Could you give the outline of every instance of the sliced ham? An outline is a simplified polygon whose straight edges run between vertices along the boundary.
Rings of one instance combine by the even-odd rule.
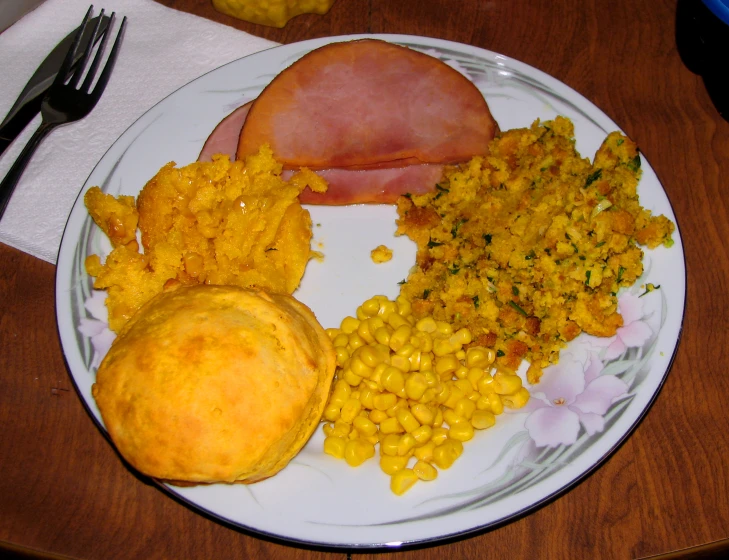
[[[252,105],[241,134],[237,152],[239,158],[255,153],[263,143],[268,143],[285,168],[293,169],[304,166],[314,169],[378,167],[399,167],[415,163],[452,163],[466,160],[476,154],[486,153],[490,141],[498,128],[481,93],[466,77],[436,58],[383,41],[367,39],[326,45],[309,53],[282,72],[267,86]]]
[[[444,166],[440,164],[419,164],[399,168],[356,170],[338,168],[314,171],[328,182],[328,190],[324,193],[314,193],[307,188],[300,195],[300,201],[305,204],[332,205],[342,205],[364,203],[394,204],[399,196],[406,193],[415,194],[422,194],[433,191],[437,182],[441,181]],[[296,171],[291,170],[283,172],[285,179]]]
[[[308,167],[327,180],[330,189],[325,193],[302,192],[301,203],[331,205],[363,203],[395,203],[399,195],[432,192],[443,173],[444,164],[465,161],[474,155],[485,154],[498,128],[481,93],[466,77],[437,59],[409,49],[377,40],[361,40],[328,45],[311,52],[278,75],[256,100],[236,109],[215,128],[200,153],[199,160],[210,160],[213,154],[222,153],[241,158],[257,152],[262,144],[270,144],[275,156],[284,166],[284,178],[290,177],[299,167]]]
[[[247,115],[253,102],[248,102],[235,110],[231,113],[217,125],[206,141],[198,157],[198,161],[211,161],[212,154],[226,154],[230,156],[231,160],[234,160],[241,131]]]
[[[305,204],[330,205],[343,205],[361,203],[371,203],[394,204],[399,196],[406,193],[421,194],[433,191],[436,183],[442,178],[444,165],[440,164],[420,164],[394,168],[355,170],[351,169],[328,169],[315,171],[328,182],[329,187],[326,193],[314,193],[307,188],[300,196],[300,201]],[[240,131],[251,104],[251,102],[235,110],[218,124],[206,141],[197,161],[211,161],[213,154],[226,154],[234,159]],[[282,177],[288,180],[296,170],[285,170]]]

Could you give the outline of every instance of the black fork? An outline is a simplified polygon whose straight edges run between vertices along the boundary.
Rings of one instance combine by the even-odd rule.
[[[126,17],[124,17],[105,65],[93,89],[91,88],[102,60],[114,21],[115,14],[112,13],[108,26],[101,32],[103,39],[90,66],[88,65],[97,36],[102,18],[98,18],[92,37],[75,71],[71,71],[74,57],[85,28],[90,20],[93,10],[91,5],[54,81],[42,102],[41,109],[42,122],[10,169],[0,185],[0,219],[3,214],[14,189],[36,149],[44,138],[56,127],[77,121],[88,115],[98,102],[108,82],[118,54],[126,25]],[[79,88],[79,84],[85,72],[86,76]],[[103,9],[100,15],[104,15]]]

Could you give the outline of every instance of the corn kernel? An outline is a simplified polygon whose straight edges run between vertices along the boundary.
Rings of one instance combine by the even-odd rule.
[[[347,368],[344,371],[342,378],[350,385],[354,387],[358,386],[361,381],[362,381],[362,377],[359,376],[353,373],[351,369]]]
[[[386,321],[389,316],[394,313],[397,313],[397,304],[391,301],[385,297],[384,300],[380,300],[380,308],[378,314],[381,318]]]
[[[405,379],[402,371],[395,367],[389,366],[383,373],[379,382],[382,384],[383,388],[392,393],[398,393],[401,389],[405,387]]]
[[[405,382],[405,389],[409,399],[419,400],[428,388],[428,383],[425,375],[418,373],[411,373]]]
[[[354,333],[357,329],[359,325],[360,321],[353,317],[349,316],[345,317],[341,323],[341,329],[344,333],[349,334]]]
[[[346,347],[349,342],[349,336],[344,333],[340,333],[334,338],[332,342],[335,348],[341,348]]]
[[[409,316],[412,312],[412,306],[409,300],[402,296],[398,296],[396,299],[398,309],[398,313],[402,316]]]
[[[503,402],[500,396],[495,393],[491,393],[493,394],[488,395],[489,404],[490,406],[490,410],[496,415],[503,413],[503,409],[504,407]]]
[[[337,335],[341,334],[341,333],[340,329],[334,328],[326,328],[325,331],[330,339],[331,340],[333,341],[336,337]]]
[[[400,440],[398,446],[398,456],[410,456],[412,450],[416,447],[417,443],[416,439],[411,434],[407,433],[400,437]]]
[[[442,378],[446,375],[450,378],[453,372],[457,370],[460,366],[459,362],[455,357],[451,355],[440,357],[436,360],[435,365],[434,371]]]
[[[469,421],[465,418],[460,416],[450,409],[446,409],[443,413],[444,420],[451,428],[455,425],[461,423],[465,423]]]
[[[354,333],[350,334],[348,338],[348,344],[347,348],[350,350],[350,354],[359,347],[364,346],[366,342],[358,333],[354,332]]]
[[[331,434],[332,436],[336,436],[344,438],[348,437],[349,434],[352,428],[349,424],[340,420],[335,420]]]
[[[434,355],[440,357],[449,355],[454,353],[457,349],[446,339],[439,339],[434,340],[433,345],[433,349],[432,351]]]
[[[522,387],[522,381],[517,375],[509,374],[499,371],[498,370],[494,376],[494,391],[500,395],[512,395]]]
[[[455,461],[462,454],[463,448],[462,442],[458,440],[448,438],[433,450],[433,463],[441,469],[447,469],[451,467]]]
[[[437,479],[437,469],[427,462],[418,460],[413,467],[413,470],[420,480],[427,481],[431,481]]]
[[[436,446],[441,444],[448,439],[449,430],[446,428],[439,427],[437,428],[433,428],[431,439]]]
[[[380,467],[382,471],[389,475],[393,475],[397,472],[402,470],[407,467],[409,457],[392,456],[388,455],[382,455],[380,458]]]
[[[416,349],[416,350],[412,352],[408,358],[410,364],[409,369],[411,371],[417,371],[420,369],[421,351]]]
[[[345,366],[350,357],[349,351],[344,347],[339,346],[335,347],[336,359],[337,364],[340,368]]]
[[[363,303],[361,306],[362,311],[366,314],[371,317],[375,315],[379,312],[380,307],[380,303],[376,298],[371,298]]]
[[[402,326],[411,326],[406,319],[405,319],[397,313],[391,313],[387,318],[386,323],[391,326],[395,330]]]
[[[433,451],[436,447],[436,443],[431,440],[421,446],[415,448],[413,451],[414,456],[420,461],[431,462],[433,457]]]
[[[521,408],[526,405],[530,397],[529,393],[527,389],[522,387],[512,395],[506,395],[502,396],[503,405],[513,409],[517,409]]]
[[[422,372],[429,371],[433,371],[433,356],[431,352],[423,349],[421,351],[420,362],[419,367]]]
[[[361,410],[362,406],[360,401],[352,398],[346,401],[341,410],[340,417],[344,422],[351,423],[358,415]]]
[[[390,335],[390,331],[385,327],[381,327],[374,332],[374,336],[376,341],[381,344],[388,345],[389,347]]]
[[[371,436],[376,434],[378,429],[376,425],[368,418],[363,416],[357,416],[353,421],[353,425],[358,432],[362,435],[367,436]]]
[[[494,414],[488,410],[475,410],[471,419],[471,423],[473,427],[480,430],[489,428],[495,424],[496,420]]]
[[[455,384],[451,384],[449,388],[449,393],[448,397],[442,404],[447,407],[453,409],[458,401],[466,395],[460,387]],[[444,385],[447,387],[449,385]]]
[[[435,321],[432,317],[425,317],[416,322],[416,330],[427,333],[434,333],[437,329],[437,325]]]
[[[391,491],[397,495],[402,495],[406,492],[418,481],[418,477],[412,469],[406,468],[391,475],[391,481],[390,485]]]
[[[451,325],[447,322],[437,321],[436,324],[436,331],[438,335],[442,337],[449,337],[453,334],[453,330]]]
[[[396,456],[399,447],[400,437],[398,434],[385,434],[382,439],[380,443],[380,451],[382,455],[392,456]]]
[[[485,396],[490,394],[495,393],[493,381],[493,377],[489,373],[485,373],[479,380],[477,384],[477,389],[479,393]]]
[[[374,396],[374,405],[377,410],[384,411],[393,406],[397,403],[397,396],[393,394],[389,393],[385,393]]]
[[[374,423],[378,425],[389,418],[385,412],[379,409],[375,409],[370,411],[369,415],[369,419]]]
[[[467,367],[463,366],[459,366],[455,371],[453,375],[458,379],[465,379],[467,376],[469,371]]]
[[[479,367],[470,367],[466,376],[475,392],[478,390],[478,383],[481,378],[485,375],[485,371]]]
[[[344,459],[350,466],[355,467],[360,465],[370,458],[374,456],[375,452],[374,445],[367,441],[360,439],[355,439],[347,442],[344,451]]]
[[[459,423],[450,426],[449,434],[449,438],[463,442],[468,441],[474,437],[474,428],[470,422],[466,421],[466,422]]]
[[[341,407],[334,404],[328,404],[325,409],[323,416],[328,422],[333,422],[339,419],[341,414]]]
[[[417,443],[417,445],[422,445],[428,442],[432,436],[432,428],[427,425],[422,425],[411,432]]]
[[[409,341],[412,333],[412,327],[408,324],[404,324],[395,329],[395,330],[390,337],[390,341],[389,345],[392,350],[396,352]]]
[[[420,427],[420,423],[418,421],[408,408],[404,407],[397,411],[396,416],[397,420],[405,431],[409,433],[415,430]]]
[[[388,417],[387,419],[380,423],[380,431],[385,434],[393,434],[402,433],[404,430],[401,425],[395,417]]]
[[[329,436],[325,438],[323,446],[325,453],[330,455],[336,458],[340,459],[344,458],[345,448],[348,442],[343,438],[335,436]]]

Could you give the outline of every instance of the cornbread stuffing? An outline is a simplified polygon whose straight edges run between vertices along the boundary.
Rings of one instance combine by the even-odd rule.
[[[132,197],[122,196],[115,198],[94,187],[85,194],[85,203],[94,220],[110,238],[113,248],[103,265],[98,255],[89,256],[86,261],[87,272],[95,278],[94,288],[107,290],[110,329],[117,333],[139,308],[166,287],[177,285],[213,284],[260,288],[275,293],[292,293],[298,286],[310,256],[311,222],[309,212],[301,207],[297,197],[306,186],[317,192],[326,191],[326,183],[311,171],[302,169],[288,181],[281,180],[281,165],[274,160],[271,150],[265,145],[259,153],[242,161],[230,162],[227,156],[215,156],[212,162],[199,162],[177,169],[174,163],[167,164],[146,185],[135,203]],[[140,252],[136,237],[137,221],[144,251]]]
[[[617,310],[617,291],[634,283],[643,271],[641,247],[671,246],[674,226],[664,215],[655,217],[640,205],[636,189],[641,174],[639,153],[636,144],[617,131],[608,135],[591,163],[575,152],[573,124],[560,116],[553,121],[533,124],[531,128],[506,131],[493,140],[488,157],[476,157],[466,164],[449,169],[434,193],[399,197],[397,234],[406,234],[418,244],[417,263],[401,288],[401,294],[411,301],[415,318],[430,316],[453,324],[455,329],[466,327],[473,333],[475,344],[497,350],[497,365],[515,370],[524,358],[532,364],[527,374],[531,382],[538,381],[542,368],[558,360],[559,349],[582,332],[605,337],[614,335],[623,322]]]
[[[384,245],[380,245],[371,251],[371,258],[373,262],[378,264],[390,261],[393,257],[393,253],[391,249]]]

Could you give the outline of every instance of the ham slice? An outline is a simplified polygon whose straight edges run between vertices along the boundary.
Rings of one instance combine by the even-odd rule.
[[[423,194],[433,191],[437,182],[441,180],[444,166],[440,164],[420,164],[397,168],[356,170],[339,168],[314,171],[327,181],[329,186],[326,193],[315,193],[307,188],[300,195],[300,202],[306,204],[333,205],[342,205],[364,203],[394,204],[399,196],[406,193],[415,194]],[[284,171],[284,179],[296,171]]]
[[[359,170],[345,169],[331,169],[315,171],[329,183],[329,190],[325,193],[314,193],[307,188],[300,196],[300,201],[305,204],[340,205],[363,203],[378,203],[393,204],[402,193],[421,194],[432,191],[443,174],[443,164],[419,164],[399,168]],[[251,103],[247,103],[234,111],[218,124],[206,141],[197,161],[211,161],[213,154],[227,154],[233,159],[237,147],[240,131]],[[289,179],[296,171],[288,170],[283,173],[283,179]]]
[[[304,166],[312,169],[401,167],[415,163],[450,163],[464,161],[474,155],[486,153],[497,126],[481,93],[466,77],[436,58],[379,40],[366,39],[327,45],[307,54],[277,76],[253,103],[240,136],[237,153],[238,159],[254,153],[266,142],[270,145],[277,159],[289,170]]]
[[[212,154],[224,154],[229,155],[231,160],[234,160],[241,131],[247,115],[253,102],[248,102],[235,110],[231,113],[217,125],[206,141],[198,157],[198,161],[212,161]]]
[[[238,108],[216,126],[200,153],[199,160],[208,161],[217,152],[240,158],[257,152],[262,144],[269,144],[284,167],[284,179],[301,167],[308,167],[328,181],[327,193],[314,193],[307,189],[300,196],[301,203],[339,205],[362,203],[395,203],[399,195],[432,192],[443,174],[444,164],[469,160],[473,155],[485,154],[498,128],[481,93],[467,78],[435,58],[378,40],[362,40],[328,45],[311,52],[276,77],[256,100]]]

